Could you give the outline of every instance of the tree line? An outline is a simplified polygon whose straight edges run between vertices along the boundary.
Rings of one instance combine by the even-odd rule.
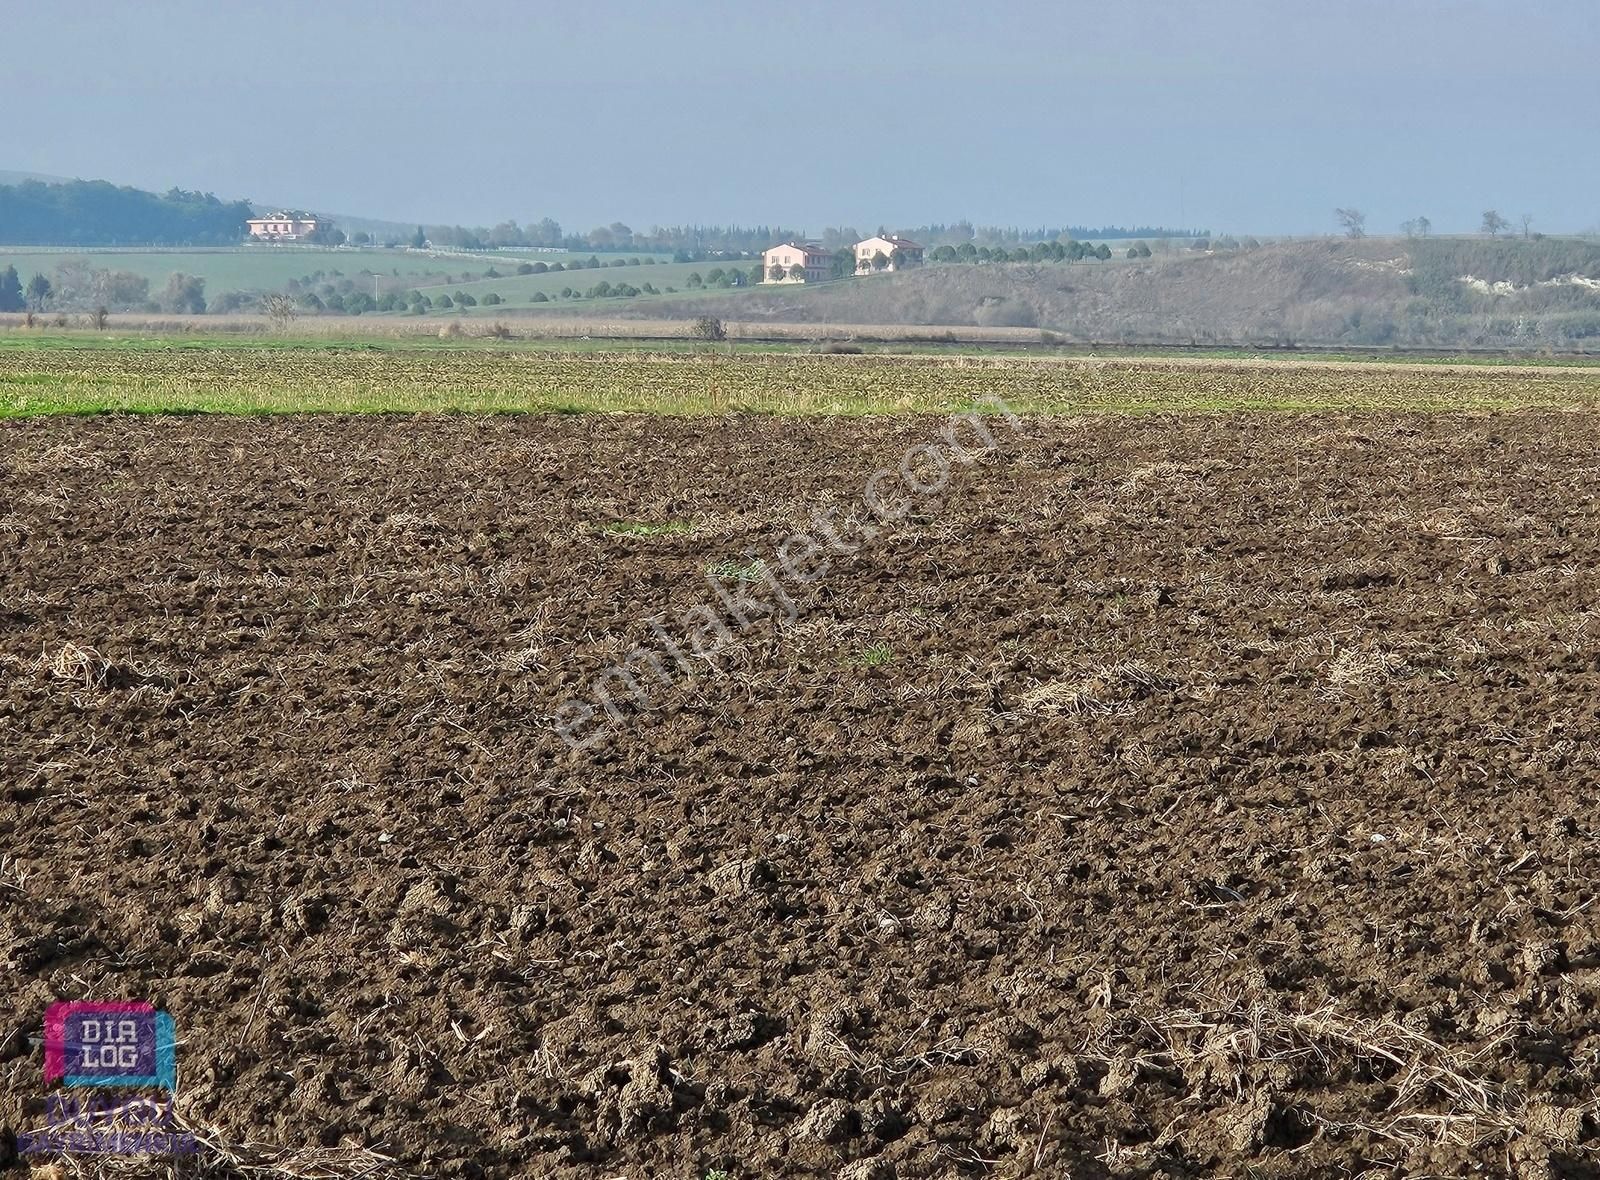
[[[410,240],[393,239],[387,244],[472,249],[536,247],[609,252],[637,250],[674,254],[676,261],[700,261],[715,257],[753,257],[775,242],[808,239],[806,231],[775,225],[709,225],[653,226],[648,230],[636,230],[618,221],[583,233],[568,232],[554,219],[546,218],[526,228],[511,220],[492,227],[420,226]],[[1046,240],[1160,239],[1209,237],[1209,231],[1140,226],[1071,227],[1027,229],[998,226],[977,226],[965,220],[952,223],[907,227],[893,232],[931,247],[941,245],[1014,246]],[[817,240],[829,251],[849,247],[868,236],[854,227],[827,226]]]
[[[61,308],[107,311],[135,310],[198,314],[206,312],[205,279],[177,272],[170,275],[164,287],[152,296],[149,279],[130,272],[91,268],[79,260],[58,266],[55,279],[37,272],[24,283],[13,264],[0,271],[0,312],[32,311],[37,312]]]
[[[242,239],[251,210],[246,201],[223,202],[211,193],[188,192],[174,187],[163,195],[100,181],[76,181],[58,184],[26,181],[16,185],[0,185],[0,243],[14,245],[233,245]]]
[[[253,211],[248,200],[224,201],[212,194],[174,188],[161,194],[105,181],[74,181],[59,183],[32,181],[0,186],[0,245],[233,245],[243,241]],[[527,247],[575,251],[668,253],[687,261],[754,256],[776,241],[805,239],[805,231],[779,225],[655,225],[641,231],[617,221],[582,232],[567,230],[557,221],[547,217],[525,226],[512,219],[487,228],[452,225],[418,226],[414,234],[397,234],[381,240],[363,231],[351,239],[359,244],[406,245],[464,249]],[[1032,241],[1206,236],[1206,232],[1158,227],[1082,226],[1027,228],[977,225],[964,221],[901,228],[898,232],[928,246],[969,244],[1012,247]],[[821,239],[829,249],[852,245],[866,236],[852,227],[827,227]],[[323,231],[328,244],[338,244],[344,236],[335,229]]]
[[[1183,229],[1155,226],[1077,226],[1026,228],[991,225],[975,225],[966,219],[952,223],[938,223],[902,228],[893,232],[930,248],[945,245],[957,247],[963,244],[1012,247],[1046,241],[1098,241],[1110,239],[1132,239],[1199,238],[1211,236],[1207,229]],[[859,233],[855,227],[829,227],[822,236],[822,244],[827,248],[854,243],[870,236]],[[877,232],[881,235],[887,231],[881,226]]]

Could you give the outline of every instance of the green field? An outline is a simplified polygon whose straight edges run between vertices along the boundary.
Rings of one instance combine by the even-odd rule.
[[[131,250],[0,247],[0,269],[13,264],[24,282],[36,272],[51,278],[62,263],[81,261],[95,269],[128,271],[150,280],[152,294],[158,294],[170,275],[179,272],[205,279],[207,298],[213,300],[227,291],[279,291],[290,281],[322,273],[316,284],[350,278],[369,293],[378,294],[390,289],[419,289],[432,298],[468,291],[476,300],[493,291],[511,306],[529,307],[536,292],[554,301],[565,286],[583,292],[604,281],[642,287],[648,282],[663,293],[668,285],[683,291],[692,272],[706,273],[717,267],[751,270],[755,263],[671,263],[664,255],[498,252],[466,256],[381,248],[247,247]],[[569,264],[598,256],[602,267],[521,276],[514,272],[520,264]],[[472,314],[495,314],[503,305],[465,309]],[[483,277],[491,268],[500,273],[496,278]],[[641,265],[627,265],[628,258],[639,258]]]
[[[641,288],[648,282],[664,295],[668,286],[676,288],[678,294],[717,294],[709,290],[687,291],[688,276],[697,272],[703,277],[714,269],[741,269],[747,274],[756,263],[749,261],[727,263],[711,261],[616,267],[608,263],[617,256],[600,256],[608,264],[601,268],[530,275],[504,275],[500,278],[448,285],[425,285],[417,288],[435,300],[442,294],[471,293],[481,305],[467,310],[472,314],[492,315],[509,307],[529,307],[534,293],[544,293],[549,300],[557,300],[560,290],[569,287],[581,293],[589,290],[602,281],[612,284],[625,283]],[[490,292],[498,293],[506,303],[499,306],[481,307],[482,296]],[[634,303],[652,298],[647,294],[615,302]]]
[[[1600,401],[1600,369],[1392,366],[1255,361],[1103,360],[991,356],[817,355],[710,348],[672,352],[475,346],[343,345],[264,341],[248,345],[201,340],[95,344],[20,335],[0,337],[0,417],[96,412],[637,412],[691,415],[742,412],[785,414],[949,413],[984,406],[997,396],[1015,411],[1065,414],[1224,411],[1500,410],[1539,407],[1593,409]]]

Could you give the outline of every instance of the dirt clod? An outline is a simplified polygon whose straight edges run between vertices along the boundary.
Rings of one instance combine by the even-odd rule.
[[[1289,415],[1025,420],[1004,453],[954,470],[947,489],[792,589],[794,611],[757,612],[713,661],[688,654],[641,707],[615,675],[604,742],[575,753],[554,724],[629,652],[714,598],[708,568],[772,555],[820,508],[859,505],[866,480],[939,434],[942,420],[628,417],[155,419],[125,416],[0,423],[0,962],[0,1127],[42,1121],[41,1020],[54,998],[153,998],[179,1029],[180,1110],[228,1144],[336,1153],[324,1176],[746,1176],[1582,1174],[1593,1162],[1600,1073],[1600,857],[1591,786],[1600,779],[1600,426],[1585,413]]]

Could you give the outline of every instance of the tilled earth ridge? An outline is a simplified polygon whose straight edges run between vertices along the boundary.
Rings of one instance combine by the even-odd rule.
[[[149,998],[176,1016],[183,1115],[229,1144],[275,1144],[352,1177],[382,1152],[397,1172],[446,1177],[731,1176],[1586,1174],[1600,1139],[1600,909],[1595,902],[1600,657],[1594,652],[1600,427],[1590,415],[1308,415],[1026,419],[993,454],[795,595],[795,618],[765,617],[582,753],[555,735],[552,714],[650,633],[647,619],[708,602],[707,569],[750,568],[821,507],[857,510],[868,475],[941,433],[940,419],[354,418],[40,419],[0,427],[0,1159],[42,1118],[39,1023],[53,998]]]

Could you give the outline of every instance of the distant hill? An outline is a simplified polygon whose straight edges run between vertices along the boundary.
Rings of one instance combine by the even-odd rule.
[[[69,181],[61,183],[24,182],[0,185],[0,243],[12,245],[230,245],[241,240],[250,211],[245,202],[224,202],[210,194],[172,190],[162,195],[102,181]]]
[[[56,235],[52,241],[35,236],[25,244],[85,245],[90,244],[139,244],[139,238],[127,236],[128,226],[120,221],[113,227],[76,222],[70,225],[58,220],[50,224],[49,231]],[[415,230],[415,223],[402,223],[317,209],[323,216],[332,218],[337,226],[349,234],[365,232],[380,240],[391,238],[408,239]],[[51,186],[103,185],[124,193],[143,193],[147,202],[161,200],[161,194],[104,181],[93,181],[22,171],[0,170],[0,187],[14,186],[31,181]],[[17,227],[22,219],[19,210],[12,208],[9,221],[0,216],[0,244],[23,244],[23,230]],[[248,202],[248,215],[261,216],[281,209],[306,207],[303,202]],[[177,241],[169,236],[149,238],[150,244],[198,244],[190,240]],[[32,236],[45,231],[41,228],[30,228],[26,232]],[[205,244],[220,244],[209,233]],[[103,206],[92,215],[101,216],[108,212]],[[222,201],[224,205],[237,204],[243,209],[246,203]],[[170,233],[171,225],[156,231]],[[239,237],[244,232],[241,223]]]
[[[1600,347],[1600,241],[1573,238],[1513,239],[1434,238],[1295,241],[1199,253],[1179,247],[1144,258],[1101,262],[946,265],[803,287],[763,286],[729,295],[639,303],[614,313],[658,317],[710,314],[756,322],[1036,327],[1084,342],[1250,343],[1261,345]]]

